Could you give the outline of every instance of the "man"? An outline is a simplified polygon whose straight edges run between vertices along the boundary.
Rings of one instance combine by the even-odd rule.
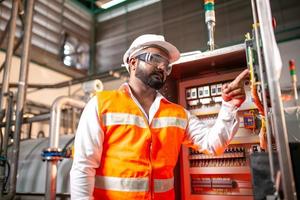
[[[235,133],[238,127],[236,116],[237,109],[245,99],[245,94],[242,82],[243,78],[249,74],[247,70],[242,73],[231,83],[223,88],[223,97],[227,102],[223,101],[219,115],[214,126],[210,129],[181,106],[170,102],[156,91],[162,87],[171,71],[170,64],[179,59],[180,54],[176,47],[165,41],[164,36],[149,34],[136,38],[123,57],[123,61],[130,74],[129,82],[122,85],[120,89],[115,91],[106,91],[100,92],[89,101],[82,114],[76,135],[75,144],[75,154],[71,174],[71,199],[132,200],[148,199],[163,200],[174,200],[173,175],[173,169],[176,163],[182,142],[207,153],[221,154]]]

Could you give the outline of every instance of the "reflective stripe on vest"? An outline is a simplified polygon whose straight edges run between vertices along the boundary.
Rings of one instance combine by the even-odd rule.
[[[149,179],[147,178],[122,178],[116,177],[100,176],[96,176],[95,179],[95,187],[100,189],[117,191],[128,192],[145,192],[149,191]],[[174,178],[171,178],[167,179],[154,179],[154,192],[158,193],[165,192],[169,191],[169,190],[173,189],[174,182]]]
[[[182,118],[172,117],[161,117],[157,118],[154,118],[152,122],[152,127],[155,128],[161,128],[172,127],[177,127],[183,129],[185,129],[187,125],[187,120]]]
[[[107,113],[102,115],[103,124],[107,126],[118,125],[135,125],[142,128],[146,128],[147,126],[143,118],[143,117],[137,115],[125,113]]]
[[[166,192],[172,189],[174,185],[174,178],[170,178],[168,179],[154,179],[154,192],[160,193],[162,192]]]

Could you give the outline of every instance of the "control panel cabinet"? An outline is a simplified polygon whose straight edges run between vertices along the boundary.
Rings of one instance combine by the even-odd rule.
[[[258,135],[260,128],[260,120],[256,119],[257,110],[251,99],[249,82],[245,81],[245,87],[247,96],[246,100],[238,110],[239,128],[236,134],[222,155],[210,155],[183,145],[180,158],[180,166],[181,200],[214,200],[218,199],[227,200],[249,200],[253,199],[253,193],[250,169],[249,155],[254,151],[257,151],[259,147],[259,140]],[[222,104],[222,85],[231,81],[246,68],[246,59],[244,45],[237,45],[218,50],[190,55],[182,58],[173,66],[173,71],[171,77],[177,81],[177,88],[178,102],[193,114],[203,121],[208,126],[213,126]]]

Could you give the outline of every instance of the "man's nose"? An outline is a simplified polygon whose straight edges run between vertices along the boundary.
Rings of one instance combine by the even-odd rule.
[[[157,68],[162,70],[165,71],[166,71],[166,67],[164,63],[162,61],[161,63],[157,63]]]

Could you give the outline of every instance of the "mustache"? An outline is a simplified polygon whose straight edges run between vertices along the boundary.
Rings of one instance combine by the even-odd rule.
[[[164,71],[159,69],[155,70],[150,74],[153,75],[158,75],[162,78],[164,78]]]

